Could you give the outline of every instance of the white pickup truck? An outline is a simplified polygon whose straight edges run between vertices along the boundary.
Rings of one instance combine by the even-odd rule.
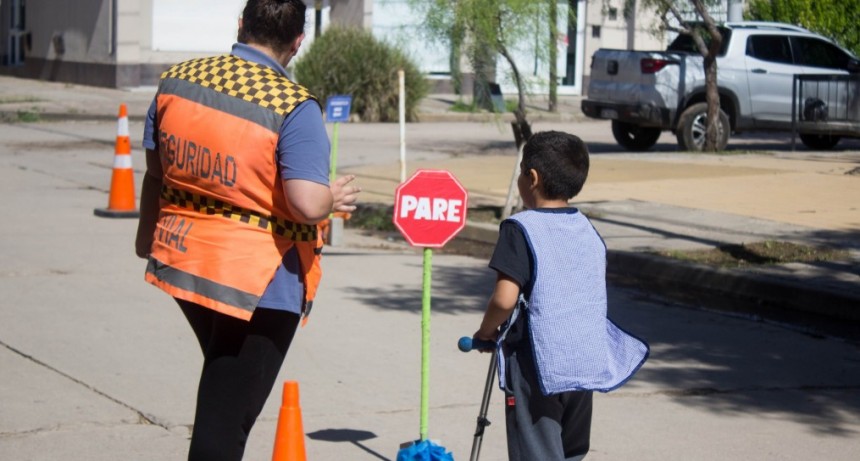
[[[701,150],[704,143],[706,112],[703,59],[689,35],[679,35],[665,51],[643,51],[598,49],[593,56],[587,94],[581,105],[583,113],[589,117],[612,120],[612,130],[617,143],[629,150],[639,151],[651,148],[664,130],[673,131],[682,150]],[[721,109],[718,148],[726,147],[730,133],[757,130],[791,130],[794,74],[844,74],[860,72],[860,62],[850,53],[827,39],[802,28],[786,24],[761,22],[734,22],[718,26],[723,38],[721,53],[717,59],[719,96]],[[829,149],[835,146],[841,136],[829,132],[800,130],[801,141],[812,149]]]

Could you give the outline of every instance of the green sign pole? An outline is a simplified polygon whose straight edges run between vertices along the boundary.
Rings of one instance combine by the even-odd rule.
[[[429,398],[429,373],[430,365],[429,361],[430,349],[430,324],[431,302],[432,248],[424,248],[423,269],[422,320],[422,357],[421,380],[421,403],[420,426],[420,440],[427,440],[428,430]]]
[[[330,182],[334,182],[336,178],[336,174],[338,151],[338,144],[339,122],[335,122],[333,125],[332,143],[330,161]]]
[[[332,141],[330,159],[330,184],[334,183],[336,179],[336,173],[338,153],[338,144],[339,122],[334,122],[333,125]],[[334,214],[333,212],[329,214],[329,219],[333,219]]]

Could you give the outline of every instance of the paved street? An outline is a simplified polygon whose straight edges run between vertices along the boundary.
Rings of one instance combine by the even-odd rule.
[[[116,124],[104,121],[0,125],[0,188],[5,198],[0,233],[0,294],[0,460],[181,460],[185,453],[200,360],[191,331],[169,297],[143,282],[144,263],[132,256],[136,221],[93,217],[92,209],[106,205]],[[596,398],[590,460],[854,460],[860,456],[860,351],[856,343],[799,332],[784,326],[667,303],[647,292],[612,287],[611,317],[652,344],[651,360],[625,388]],[[399,444],[418,437],[419,413],[421,255],[415,249],[348,231],[343,246],[326,249],[324,282],[309,325],[298,334],[280,378],[299,380],[309,460],[394,460]],[[759,214],[768,207],[785,226],[803,224],[803,213],[787,205],[803,197],[777,200],[766,191],[787,187],[761,179],[788,178],[792,188],[816,187],[815,194],[830,194],[822,184],[857,198],[856,180],[841,173],[859,159],[853,150],[822,154],[781,150],[763,155],[710,157],[674,153],[668,144],[659,144],[656,154],[613,154],[606,124],[537,124],[536,129],[565,128],[595,141],[593,179],[583,200],[673,200],[691,205],[721,191],[765,204],[739,213]],[[434,256],[430,415],[429,433],[461,459],[468,458],[487,366],[487,355],[459,353],[455,340],[475,330],[492,279],[484,260],[441,254]],[[463,161],[481,159],[485,171],[500,175],[503,184],[474,192],[476,200],[497,201],[505,195],[513,157],[507,128],[484,124],[422,124],[410,126],[410,168],[424,165],[457,170]],[[361,172],[367,200],[383,200],[396,182],[399,149],[396,125],[345,125],[341,127],[342,170]],[[276,387],[253,432],[245,459],[269,459],[281,395]],[[849,205],[815,208],[825,231],[858,232],[856,199]],[[505,460],[501,401],[496,390],[481,460]],[[772,149],[774,138],[763,137],[744,141],[747,150]],[[650,166],[655,178],[633,180],[630,172]],[[137,188],[143,166],[142,152],[133,151]],[[679,177],[679,165],[689,165],[698,180]],[[132,137],[136,147],[142,124],[132,122]],[[461,181],[474,181],[464,169]]]

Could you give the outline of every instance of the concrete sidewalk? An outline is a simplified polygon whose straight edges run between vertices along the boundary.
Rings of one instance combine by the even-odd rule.
[[[779,281],[783,295],[794,285],[810,298],[822,294],[825,279],[841,294],[857,287],[857,260],[839,265],[809,265],[723,271],[671,263],[656,268],[649,250],[710,247],[718,243],[776,238],[857,248],[856,177],[844,175],[860,161],[854,151],[793,155],[769,150],[773,140],[739,139],[748,155],[704,156],[677,153],[665,142],[649,155],[615,153],[605,123],[545,120],[535,124],[538,129],[565,129],[586,138],[593,153],[592,173],[579,206],[591,214],[613,255],[612,271],[654,285],[643,291],[610,286],[611,318],[650,342],[653,354],[644,368],[620,391],[596,396],[590,461],[722,460],[727,458],[784,461],[819,459],[853,461],[860,452],[860,370],[855,343],[664,302],[656,275],[685,277],[696,294],[714,285],[732,291],[756,278]],[[38,104],[55,115],[53,123],[0,123],[0,184],[6,219],[0,221],[0,294],[0,460],[151,461],[185,458],[201,356],[181,313],[166,295],[143,282],[144,263],[132,255],[136,221],[95,218],[92,210],[107,203],[118,101],[130,102],[136,186],[140,185],[143,161],[140,117],[152,95],[147,93],[131,104],[133,93],[0,78],[0,111],[18,117],[18,108]],[[299,380],[309,460],[393,461],[399,444],[418,436],[422,255],[399,239],[379,239],[348,228],[342,246],[325,248],[323,282],[309,326],[299,332],[279,378]],[[476,330],[493,280],[485,260],[437,252],[433,259],[433,309],[429,434],[461,460],[468,459],[487,366],[487,356],[457,352],[455,340]],[[410,169],[428,167],[449,169],[467,186],[472,204],[503,204],[514,158],[510,131],[502,124],[440,121],[409,125]],[[391,124],[344,124],[340,133],[342,171],[359,173],[364,201],[389,203],[398,180],[398,129]],[[245,455],[250,461],[270,459],[282,390],[276,386],[253,431]],[[502,398],[495,389],[481,461],[506,460]],[[467,229],[479,239],[493,240],[495,228],[474,223]],[[803,212],[818,204],[813,219]],[[669,278],[667,291],[682,283]]]
[[[665,155],[674,147],[659,143],[654,154],[620,154],[603,123],[583,120],[577,96],[560,96],[558,113],[548,113],[544,96],[529,99],[529,115],[535,129],[559,129],[576,133],[589,142],[595,164],[580,206],[594,217],[594,222],[605,239],[615,264],[610,266],[616,279],[642,284],[674,294],[682,291],[695,301],[729,296],[734,308],[756,315],[767,314],[805,324],[803,313],[824,315],[825,322],[860,321],[860,211],[854,206],[860,193],[860,176],[822,176],[823,168],[796,178],[791,166],[801,160],[811,163],[832,162],[837,173],[846,173],[852,165],[860,165],[860,154],[853,150],[788,157],[771,138],[731,140],[758,155],[743,156]],[[505,128],[509,115],[455,113],[448,110],[457,99],[455,95],[430,95],[423,101],[419,113],[427,123],[409,124],[410,171],[419,168],[438,168],[451,170],[468,188],[472,205],[504,205],[514,149],[510,130]],[[15,121],[34,117],[40,120],[115,121],[119,102],[127,103],[131,120],[141,122],[156,88],[110,89],[0,77],[0,119]],[[653,251],[712,248],[722,244],[782,240],[848,249],[853,257],[850,261],[814,264],[789,264],[718,270],[652,256]],[[396,150],[399,142],[392,124],[342,124],[340,140],[341,147],[340,171],[358,174],[365,192],[362,201],[392,203],[393,189],[399,181],[397,164],[388,159],[382,163],[372,155],[377,150]],[[495,227],[470,222],[462,237],[494,242]],[[670,189],[685,181],[698,191],[686,195],[714,197],[710,200],[679,200]],[[713,177],[751,178],[756,184],[709,180]],[[826,208],[834,206],[844,210],[836,216],[826,215]],[[778,195],[781,188],[794,189],[787,199]],[[670,188],[668,194],[645,190],[657,184],[653,189]],[[762,191],[768,184],[776,193],[771,197]],[[768,213],[787,205],[787,214]],[[628,171],[624,177],[610,177],[615,171]],[[801,181],[781,184],[777,181]]]
[[[114,89],[0,76],[0,120],[13,121],[29,117],[36,117],[41,120],[109,120],[116,117],[119,103],[127,103],[130,120],[143,120],[156,90],[155,86],[123,89]],[[421,122],[447,121],[468,122],[485,122],[497,120],[513,120],[511,113],[500,116],[487,113],[470,113],[454,112],[449,110],[459,99],[457,95],[440,94],[430,95],[423,100],[419,111]],[[527,99],[527,109],[531,120],[547,120],[570,121],[584,118],[579,106],[581,98],[577,96],[559,96],[557,113],[547,111],[548,103],[545,96],[534,96]]]

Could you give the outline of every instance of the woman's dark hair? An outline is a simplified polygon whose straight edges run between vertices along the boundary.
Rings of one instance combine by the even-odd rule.
[[[587,178],[589,167],[589,158],[587,148],[581,139],[574,135],[556,131],[547,131],[534,134],[525,145],[523,151],[522,170],[524,174],[533,168],[541,176],[543,196],[549,199],[562,199],[569,200],[580,192]]]
[[[238,35],[238,41],[245,44],[254,43],[267,46],[280,53],[286,50],[296,38],[304,32],[305,22],[306,6],[303,0],[248,0],[242,15],[242,23]]]

